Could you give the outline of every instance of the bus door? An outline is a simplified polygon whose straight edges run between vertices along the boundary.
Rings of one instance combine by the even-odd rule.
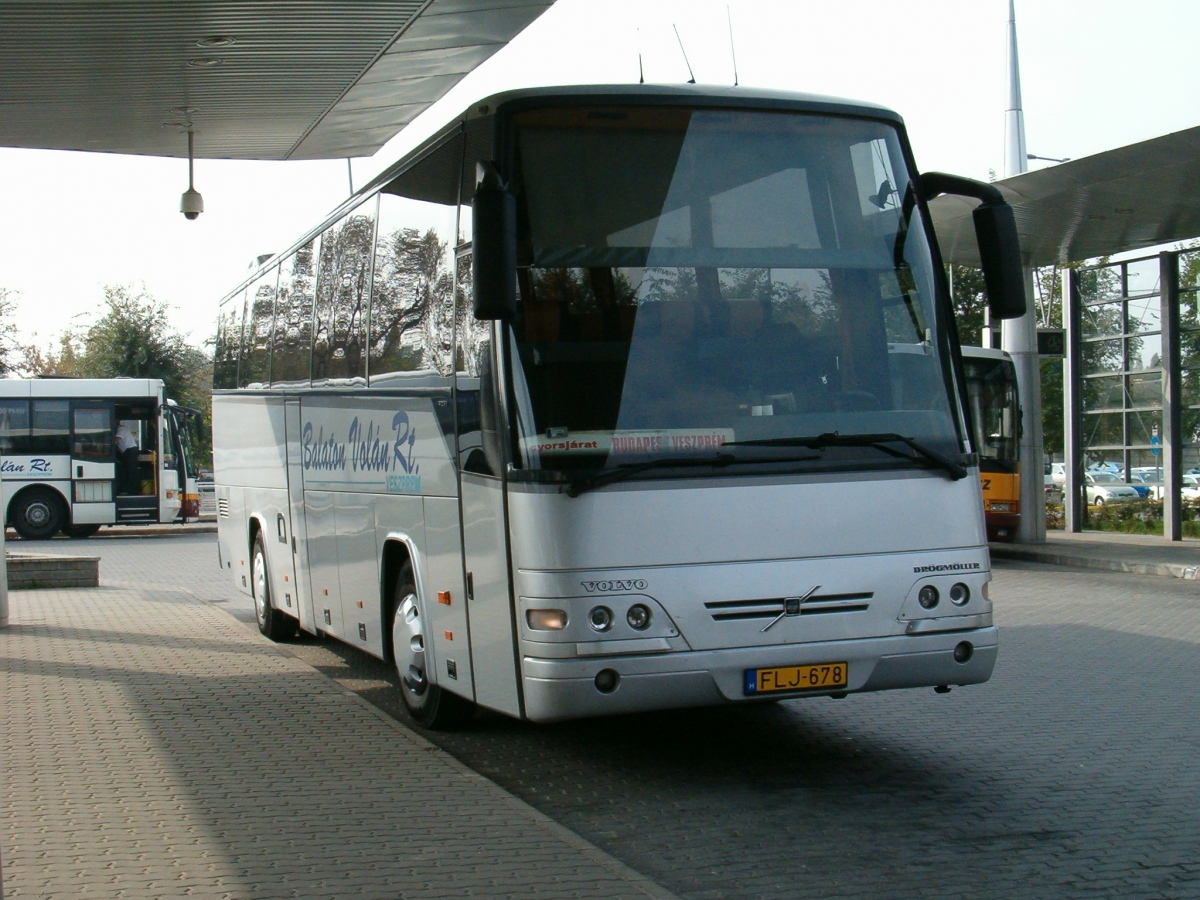
[[[117,473],[117,460],[114,444],[114,409],[111,401],[72,401],[71,473],[71,524],[112,524],[116,517],[115,497]]]
[[[483,446],[484,428],[495,429],[496,423],[490,411],[498,409],[490,323],[476,321],[471,313],[470,256],[463,253],[458,260],[456,359],[456,408],[464,565],[476,703],[515,716],[521,716],[516,647],[508,562],[509,553],[504,496],[499,460]]]
[[[303,483],[300,404],[298,400],[286,400],[285,405],[285,431],[287,466],[288,520],[275,522],[276,539],[286,543],[292,563],[286,572],[292,577],[283,586],[282,604],[286,611],[297,616],[303,629],[314,634],[318,631],[314,614],[314,607],[307,576],[308,569],[307,536]]]

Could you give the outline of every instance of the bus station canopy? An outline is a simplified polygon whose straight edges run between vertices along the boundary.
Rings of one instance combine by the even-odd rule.
[[[282,2],[278,0],[17,0],[3,3],[0,26],[0,146],[187,157],[187,130],[195,130],[195,157],[268,160],[336,158],[371,155],[413,119],[544,12],[554,0],[323,0],[319,2]]]
[[[1025,263],[1032,267],[1084,260],[1200,237],[1200,132],[1197,127],[1001,180],[995,183],[1015,210]],[[945,262],[978,267],[980,261],[970,212],[978,201],[944,195],[929,204]]]

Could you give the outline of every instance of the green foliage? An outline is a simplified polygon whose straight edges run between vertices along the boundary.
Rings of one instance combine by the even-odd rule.
[[[64,334],[57,373],[96,378],[132,377],[161,379],[164,383],[166,396],[203,413],[205,421],[204,438],[196,449],[199,463],[206,464],[211,458],[208,423],[211,418],[211,360],[204,352],[188,344],[170,325],[167,304],[140,290],[122,286],[106,286],[104,313],[82,336]],[[69,373],[60,370],[69,366]]]
[[[19,366],[17,358],[21,355],[22,349],[17,340],[17,326],[11,319],[16,310],[17,298],[15,292],[5,288],[0,288],[0,376],[7,375]]]
[[[1085,528],[1089,530],[1133,534],[1163,535],[1163,501],[1147,499],[1120,503],[1111,503],[1102,507],[1090,506],[1086,509]],[[1188,537],[1200,537],[1200,501],[1185,501],[1182,505],[1182,534]],[[1065,526],[1064,504],[1046,502],[1046,526],[1048,530],[1062,530]]]
[[[978,268],[954,265],[949,267],[948,276],[950,281],[953,307],[961,344],[965,346],[980,346],[987,300],[986,289],[982,270]]]

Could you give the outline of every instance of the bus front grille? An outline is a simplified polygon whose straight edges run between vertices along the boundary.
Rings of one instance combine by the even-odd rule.
[[[705,602],[705,607],[716,622],[756,619],[773,619],[787,611],[787,600],[792,598],[767,598],[763,599],[720,601]],[[857,612],[865,612],[869,607],[874,592],[859,592],[861,593],[815,594],[804,599],[800,604],[799,615],[810,615]]]

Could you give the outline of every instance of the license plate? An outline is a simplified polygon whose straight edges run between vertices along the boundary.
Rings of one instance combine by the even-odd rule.
[[[846,662],[833,662],[823,664],[792,666],[745,670],[744,685],[745,693],[749,695],[775,692],[844,687],[848,685],[848,666]]]

